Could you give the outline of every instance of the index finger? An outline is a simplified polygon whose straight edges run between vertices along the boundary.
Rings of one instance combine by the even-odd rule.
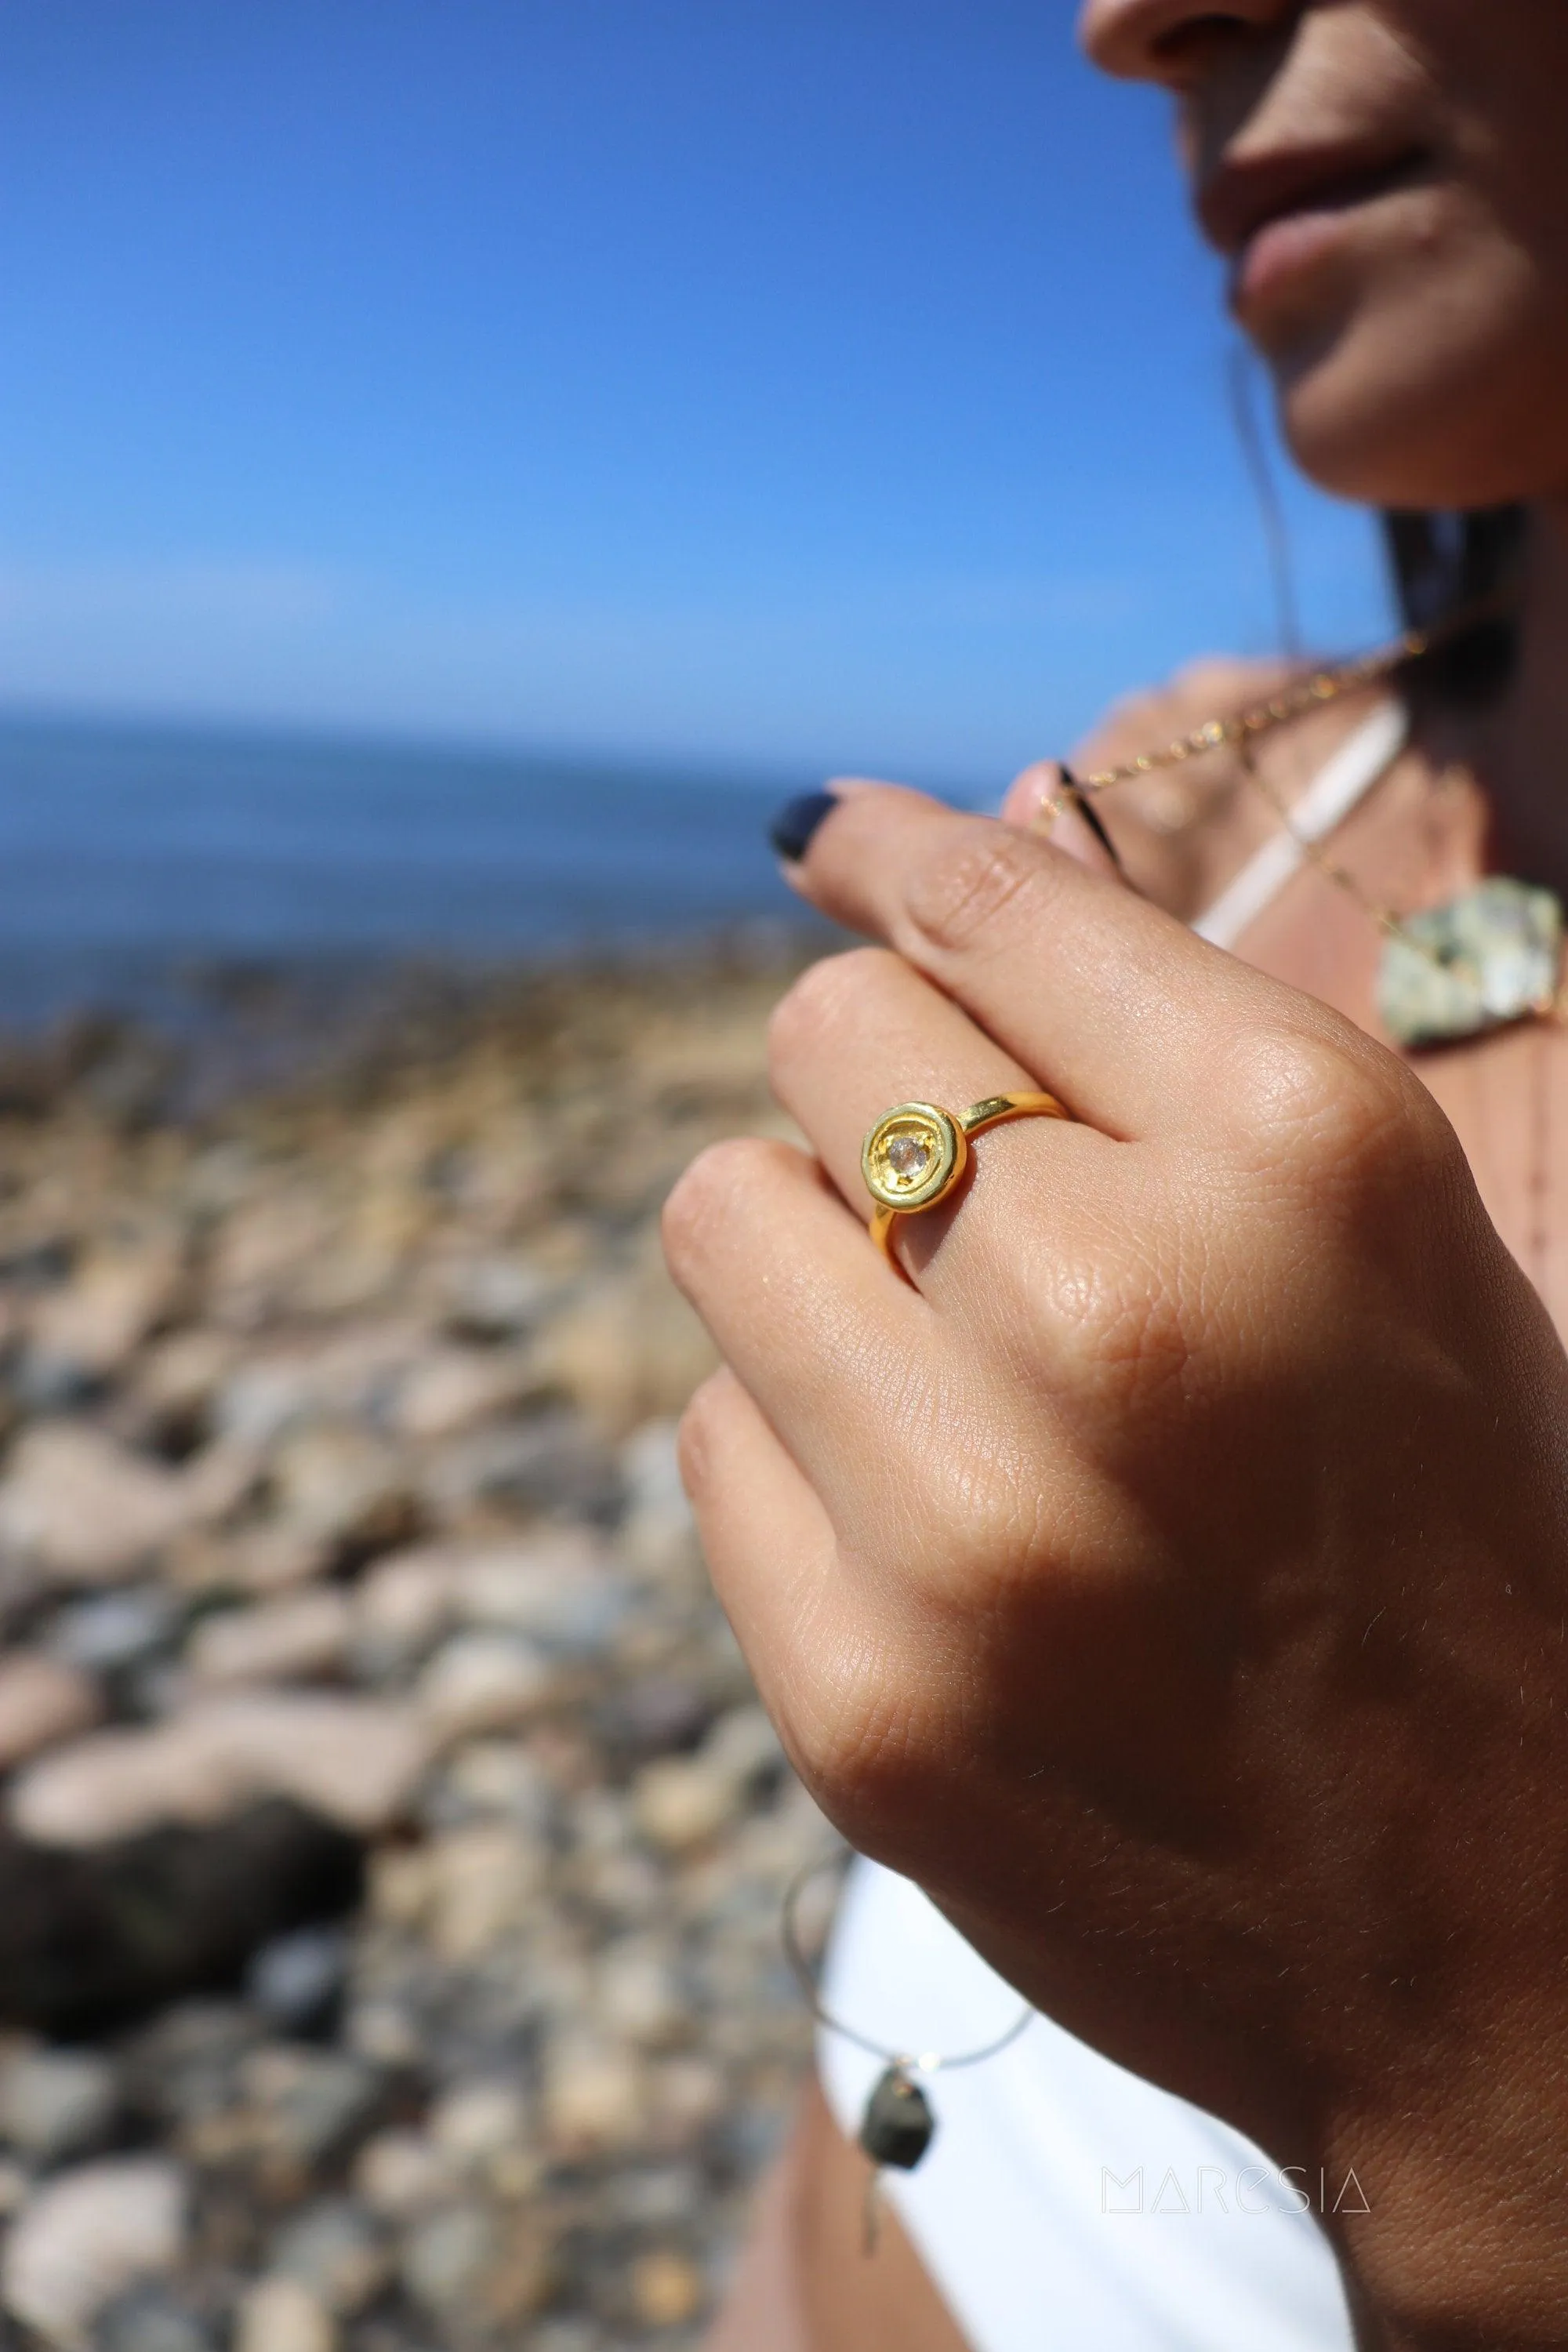
[[[1040,840],[995,821],[958,812],[902,787],[854,785],[815,829],[801,859],[785,866],[794,887],[835,919],[890,945],[965,1008],[989,1034],[1086,1120],[1123,1138],[1190,1129],[1196,1107],[1212,1117],[1216,1048],[1265,1023],[1294,1029],[1338,1022],[1314,1002],[1201,940],[1176,919]]]

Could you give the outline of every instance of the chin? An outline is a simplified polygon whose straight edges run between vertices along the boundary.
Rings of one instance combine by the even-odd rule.
[[[1283,436],[1304,473],[1327,491],[1370,506],[1459,510],[1556,495],[1568,480],[1568,322],[1495,267],[1485,275],[1405,288],[1393,299],[1351,305],[1344,313],[1258,336],[1276,383]]]

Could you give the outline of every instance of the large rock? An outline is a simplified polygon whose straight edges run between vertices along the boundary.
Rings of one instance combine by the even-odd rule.
[[[411,1710],[373,1699],[278,1691],[208,1697],[151,1728],[100,1732],[47,1755],[23,1771],[11,1791],[11,1820],[23,1835],[41,1844],[86,1848],[168,1822],[215,1822],[252,1799],[288,1797],[362,1834],[383,1827],[403,1810],[427,1759],[428,1730]]]
[[[89,1676],[66,1663],[36,1652],[17,1652],[0,1659],[0,1771],[9,1769],[37,1751],[93,1725],[102,1710],[97,1685]]]
[[[91,2324],[101,2310],[136,2279],[171,2270],[182,2256],[185,2232],[185,2185],[179,2168],[161,2158],[143,2157],[91,2164],[57,2177],[40,2189],[14,2221],[0,2268],[0,2296],[10,2312],[51,2344],[73,2352],[87,2343]]]
[[[63,2039],[92,2034],[188,1992],[237,1983],[250,1955],[289,1929],[341,1915],[359,1899],[363,1853],[357,1839],[294,1804],[277,1800],[247,1809],[215,1829],[165,1828],[89,1853],[50,1851],[0,1833],[0,2022],[32,2026]]]

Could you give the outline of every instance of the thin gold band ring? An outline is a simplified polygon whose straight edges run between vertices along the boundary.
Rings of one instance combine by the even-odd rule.
[[[1071,1115],[1054,1096],[1044,1092],[1014,1092],[989,1097],[956,1114],[927,1102],[912,1102],[896,1106],[879,1119],[867,1137],[860,1160],[864,1180],[876,1205],[868,1224],[871,1237],[892,1263],[892,1230],[899,1216],[923,1213],[948,1199],[963,1178],[969,1162],[971,1139],[991,1127],[1028,1117],[1043,1117],[1070,1122]]]

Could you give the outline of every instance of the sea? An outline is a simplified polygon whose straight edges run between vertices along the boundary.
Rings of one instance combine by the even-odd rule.
[[[112,1006],[179,1024],[182,1004],[226,974],[261,970],[347,975],[409,961],[478,968],[637,947],[798,920],[799,906],[779,879],[764,835],[768,815],[784,797],[816,787],[815,772],[710,768],[224,729],[119,723],[0,714],[0,1026],[28,1029],[85,1006]]]

